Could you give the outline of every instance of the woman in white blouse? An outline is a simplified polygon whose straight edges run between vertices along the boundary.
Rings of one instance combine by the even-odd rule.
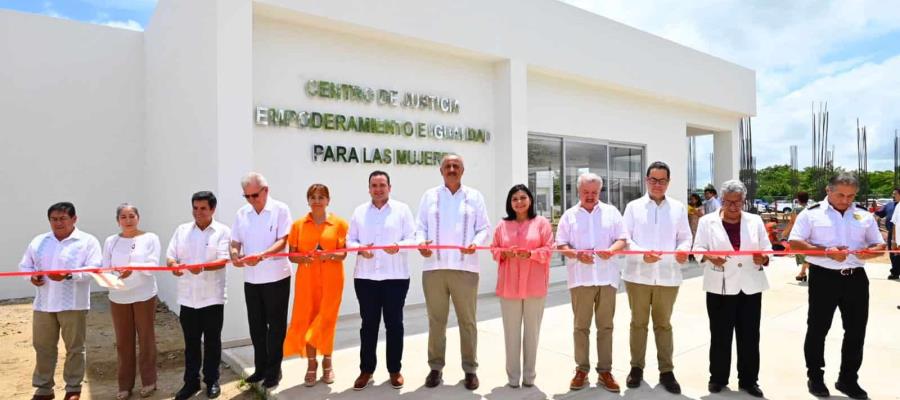
[[[704,287],[708,314],[710,321],[710,392],[718,393],[727,385],[731,368],[732,337],[736,334],[737,340],[739,387],[754,397],[762,397],[763,393],[758,385],[761,305],[761,292],[769,288],[764,268],[769,263],[769,256],[760,254],[734,256],[704,255],[701,261],[704,268]],[[772,249],[763,221],[759,216],[742,211],[747,190],[739,180],[725,181],[720,191],[722,195],[722,206],[718,211],[703,216],[699,222],[693,247],[694,251],[771,251]]]
[[[129,398],[135,383],[136,360],[140,370],[142,387],[140,391],[141,397],[149,397],[156,389],[157,376],[156,365],[156,348],[154,327],[157,287],[155,278],[150,271],[120,270],[118,274],[125,287],[109,290],[110,308],[115,331],[118,367],[118,392],[116,398],[122,400]],[[117,222],[122,232],[105,239],[102,267],[141,266],[159,266],[160,244],[157,234],[141,231],[138,226],[140,218],[138,208],[126,203],[119,206],[116,211]],[[135,333],[138,337],[139,359],[135,358]]]

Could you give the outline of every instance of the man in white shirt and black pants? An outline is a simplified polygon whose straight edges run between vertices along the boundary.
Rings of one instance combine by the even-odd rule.
[[[261,174],[251,172],[241,180],[244,198],[249,202],[238,210],[232,229],[230,257],[234,267],[244,267],[244,290],[250,334],[254,350],[254,373],[245,379],[250,383],[262,382],[265,389],[277,386],[281,378],[281,362],[283,358],[283,343],[286,334],[291,272],[289,260],[285,257],[268,258],[271,254],[283,253],[292,222],[291,214],[286,204],[269,197],[268,183]]]
[[[630,388],[639,388],[643,375],[649,322],[652,315],[661,385],[670,393],[678,394],[682,391],[673,373],[673,358],[674,346],[671,319],[673,308],[682,279],[681,266],[688,260],[688,254],[666,255],[653,253],[657,251],[690,251],[692,243],[692,235],[686,209],[682,203],[665,195],[671,178],[668,164],[658,161],[648,167],[646,177],[647,194],[629,203],[626,207],[623,217],[628,237],[629,250],[648,251],[643,255],[628,256],[626,267],[623,274],[632,315],[630,327],[631,369],[625,384]]]
[[[465,373],[465,387],[469,390],[477,390],[479,383],[476,372],[478,366],[477,355],[476,307],[479,277],[478,256],[475,252],[475,247],[484,245],[489,241],[490,227],[483,196],[479,191],[461,184],[464,167],[462,158],[457,155],[445,155],[442,160],[440,168],[444,183],[425,192],[421,200],[418,213],[416,239],[421,244],[460,246],[464,249],[431,250],[422,248],[419,253],[426,258],[423,268],[423,287],[429,321],[428,360],[431,370],[426,379],[425,386],[431,388],[442,384],[442,370],[445,364],[446,328],[451,298],[453,303],[459,325],[462,366]]]
[[[597,386],[611,392],[619,392],[620,388],[612,374],[612,338],[616,296],[620,278],[619,261],[609,253],[626,248],[626,233],[621,214],[616,207],[600,202],[603,183],[602,178],[593,173],[585,173],[578,177],[577,184],[579,203],[567,210],[560,219],[557,230],[556,243],[567,259],[568,281],[574,318],[574,355],[576,363],[575,375],[570,383],[570,389],[579,390],[589,385],[588,378],[590,367],[590,334],[591,320],[595,321],[597,332],[596,344],[598,358],[596,369],[599,375]]]
[[[194,396],[200,389],[200,374],[202,365],[203,379],[207,386],[207,398],[217,398],[221,391],[219,385],[219,364],[221,360],[221,335],[224,319],[224,305],[226,301],[226,277],[225,262],[229,259],[230,228],[213,219],[217,204],[216,196],[210,191],[199,191],[192,196],[191,201],[194,221],[178,226],[169,243],[166,253],[168,267],[176,266],[218,263],[223,265],[172,271],[178,278],[178,301],[180,305],[179,319],[183,331],[185,346],[185,361],[184,386],[176,393],[175,400],[186,400]]]
[[[858,371],[862,362],[869,303],[868,278],[864,268],[865,260],[879,256],[885,247],[877,222],[867,210],[855,206],[853,202],[859,187],[857,177],[848,173],[841,173],[832,178],[828,184],[826,200],[808,208],[799,214],[789,237],[792,249],[828,251],[826,256],[810,255],[806,257],[810,265],[809,278],[809,294],[808,327],[804,345],[807,370],[809,393],[819,397],[828,397],[830,393],[824,382],[824,355],[825,339],[831,325],[835,309],[840,309],[842,321],[845,328],[841,354],[841,364],[836,389],[855,399],[866,399],[868,394],[858,385]],[[845,251],[868,250],[861,253],[849,254]]]
[[[388,246],[384,250],[358,251],[354,276],[354,287],[359,304],[362,323],[360,331],[360,374],[354,384],[354,390],[362,390],[372,382],[377,361],[376,352],[380,322],[383,316],[386,332],[386,361],[392,387],[398,389],[403,386],[404,381],[400,372],[404,338],[403,309],[410,282],[406,251],[401,252],[396,246],[415,245],[415,222],[412,212],[406,204],[390,198],[391,187],[389,175],[383,171],[374,171],[369,175],[368,186],[371,200],[357,207],[351,217],[347,244],[348,248],[375,246]]]
[[[80,398],[85,365],[86,316],[90,307],[90,276],[86,273],[75,272],[64,274],[33,275],[27,279],[37,288],[33,306],[33,345],[36,355],[36,363],[31,384],[36,388],[33,400],[49,400],[54,398],[53,387],[59,337],[62,336],[66,350],[63,376],[66,384],[64,400],[76,400]],[[74,270],[99,267],[102,260],[100,244],[95,237],[75,228],[77,218],[74,204],[67,202],[61,202],[50,206],[47,213],[52,231],[36,236],[29,244],[19,265],[19,271],[29,272],[64,269]]]

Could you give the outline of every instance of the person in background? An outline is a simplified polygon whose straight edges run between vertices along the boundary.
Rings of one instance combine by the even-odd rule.
[[[85,371],[85,356],[86,318],[90,305],[90,275],[82,272],[71,272],[64,274],[31,275],[26,279],[36,288],[33,305],[32,336],[36,359],[31,385],[36,388],[32,400],[52,400],[59,338],[62,337],[66,353],[63,374],[65,385],[65,400],[79,400]],[[51,230],[35,237],[29,244],[19,264],[19,271],[28,273],[61,268],[75,270],[100,267],[101,261],[101,249],[98,241],[95,237],[76,228],[77,217],[74,205],[69,202],[60,202],[50,206],[46,212]]]
[[[703,205],[701,197],[696,193],[691,193],[688,199],[688,208],[687,206],[689,224],[691,228],[692,237],[696,235],[697,225],[700,218],[704,215],[703,210]]]
[[[116,345],[118,369],[118,392],[116,398],[122,400],[129,398],[135,383],[136,373],[136,361],[141,377],[140,397],[149,397],[156,391],[157,377],[156,362],[157,352],[154,326],[158,291],[155,277],[151,271],[122,270],[118,273],[125,286],[120,288],[109,288],[110,311],[116,336]],[[125,266],[158,266],[160,262],[160,243],[157,234],[139,230],[140,214],[136,207],[125,202],[116,208],[116,216],[121,232],[105,239],[102,263],[103,268]],[[139,358],[135,355],[135,334],[138,338]]]
[[[786,239],[789,237],[798,215],[808,206],[809,198],[809,193],[801,191],[797,193],[797,198],[799,206],[793,209],[789,222],[783,231],[782,237]],[[801,268],[799,274],[794,278],[799,282],[803,282],[807,281],[807,272],[809,265],[806,261],[806,256],[802,254],[796,254],[795,257],[796,264]]]
[[[704,210],[703,211],[704,215],[706,214],[710,214],[716,211],[721,208],[721,204],[717,196],[716,188],[709,186],[704,191],[704,196],[705,200],[703,203]]]
[[[892,201],[887,203],[879,210],[874,214],[884,220],[885,227],[887,231],[887,243],[889,251],[897,249],[896,241],[897,237],[895,230],[899,213],[896,213],[897,205],[900,200],[900,187],[893,189],[892,196]],[[889,257],[891,264],[890,272],[887,279],[892,280],[896,280],[900,279],[900,254],[894,253],[889,253]]]

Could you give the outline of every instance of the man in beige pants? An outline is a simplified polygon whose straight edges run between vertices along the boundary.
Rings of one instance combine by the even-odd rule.
[[[54,376],[57,359],[57,349],[59,337],[63,337],[66,353],[63,376],[66,384],[64,400],[79,400],[84,376],[85,360],[86,315],[90,307],[90,276],[86,273],[73,272],[64,274],[33,275],[27,279],[37,288],[33,306],[33,344],[36,354],[36,363],[31,384],[36,388],[33,400],[49,400],[54,398]],[[75,224],[77,220],[74,205],[67,202],[53,204],[48,210],[51,231],[37,236],[29,243],[18,269],[23,272],[31,272],[64,269],[73,270],[96,267],[101,264],[101,249],[98,240],[93,236],[76,229]]]
[[[462,158],[456,155],[447,155],[442,159],[440,170],[444,183],[425,192],[419,206],[416,237],[418,242],[422,244],[461,246],[462,249],[433,250],[421,249],[420,254],[426,258],[423,268],[423,286],[429,322],[428,360],[431,370],[426,379],[425,386],[431,388],[442,384],[442,370],[445,364],[446,330],[449,308],[452,300],[458,321],[462,359],[462,367],[465,373],[465,387],[470,390],[478,389],[479,383],[476,372],[478,366],[477,358],[476,304],[479,276],[478,257],[475,253],[475,246],[481,246],[488,242],[490,228],[483,196],[479,191],[461,184],[464,167]]]
[[[623,276],[626,286],[632,317],[630,328],[631,369],[625,383],[630,389],[639,387],[643,378],[649,321],[652,316],[660,376],[658,381],[669,393],[680,394],[681,388],[673,373],[673,335],[670,321],[673,308],[682,279],[681,266],[688,258],[687,253],[662,255],[653,252],[664,251],[689,251],[692,244],[692,235],[685,206],[680,202],[666,195],[670,177],[669,167],[665,163],[657,161],[648,166],[646,180],[647,194],[627,204],[623,217],[628,237],[628,245],[631,250],[648,251],[643,256],[629,256]]]
[[[559,221],[556,239],[557,246],[567,258],[568,280],[574,317],[574,354],[577,368],[569,389],[578,390],[587,386],[590,367],[589,352],[589,339],[591,320],[594,319],[597,329],[597,346],[598,360],[596,368],[599,375],[597,385],[611,392],[619,392],[619,386],[611,373],[612,365],[612,337],[616,295],[619,282],[619,263],[609,252],[621,250],[626,246],[626,235],[621,215],[615,207],[600,201],[602,178],[592,172],[580,175],[576,184],[580,202],[566,211]]]

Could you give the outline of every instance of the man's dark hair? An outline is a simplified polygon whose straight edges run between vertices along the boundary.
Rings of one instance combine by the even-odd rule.
[[[535,219],[536,214],[533,194],[527,186],[522,184],[517,184],[510,189],[506,201],[506,209],[507,215],[503,220],[512,221],[516,221],[516,213],[511,204],[512,198],[515,193],[519,191],[523,191],[528,196],[530,203],[527,213],[528,219]]]
[[[704,189],[704,193],[710,193],[714,195],[717,195],[717,192],[715,188],[711,186]]]
[[[48,208],[47,215],[49,220],[51,213],[56,212],[64,212],[71,218],[75,218],[76,214],[75,206],[70,202],[59,202],[52,205]]]
[[[655,161],[648,166],[646,173],[646,177],[649,177],[651,170],[656,169],[660,169],[665,170],[666,174],[667,174],[666,179],[670,179],[670,170],[669,166],[665,163],[661,161]]]
[[[217,205],[217,199],[214,194],[210,191],[200,191],[193,194],[191,200],[192,203],[196,201],[207,201],[210,208],[215,209]]]
[[[831,189],[838,185],[845,185],[852,186],[859,189],[859,181],[856,175],[848,172],[842,172],[830,178],[828,185],[828,188]]]
[[[895,187],[893,191],[895,193],[900,193],[900,187]]]
[[[809,200],[809,195],[807,192],[801,191],[797,193],[797,199],[800,204],[807,204]]]
[[[385,172],[380,170],[376,170],[372,172],[371,172],[368,179],[368,182],[371,182],[371,179],[376,176],[383,176],[386,178],[388,186],[391,186],[390,177],[387,172]]]

